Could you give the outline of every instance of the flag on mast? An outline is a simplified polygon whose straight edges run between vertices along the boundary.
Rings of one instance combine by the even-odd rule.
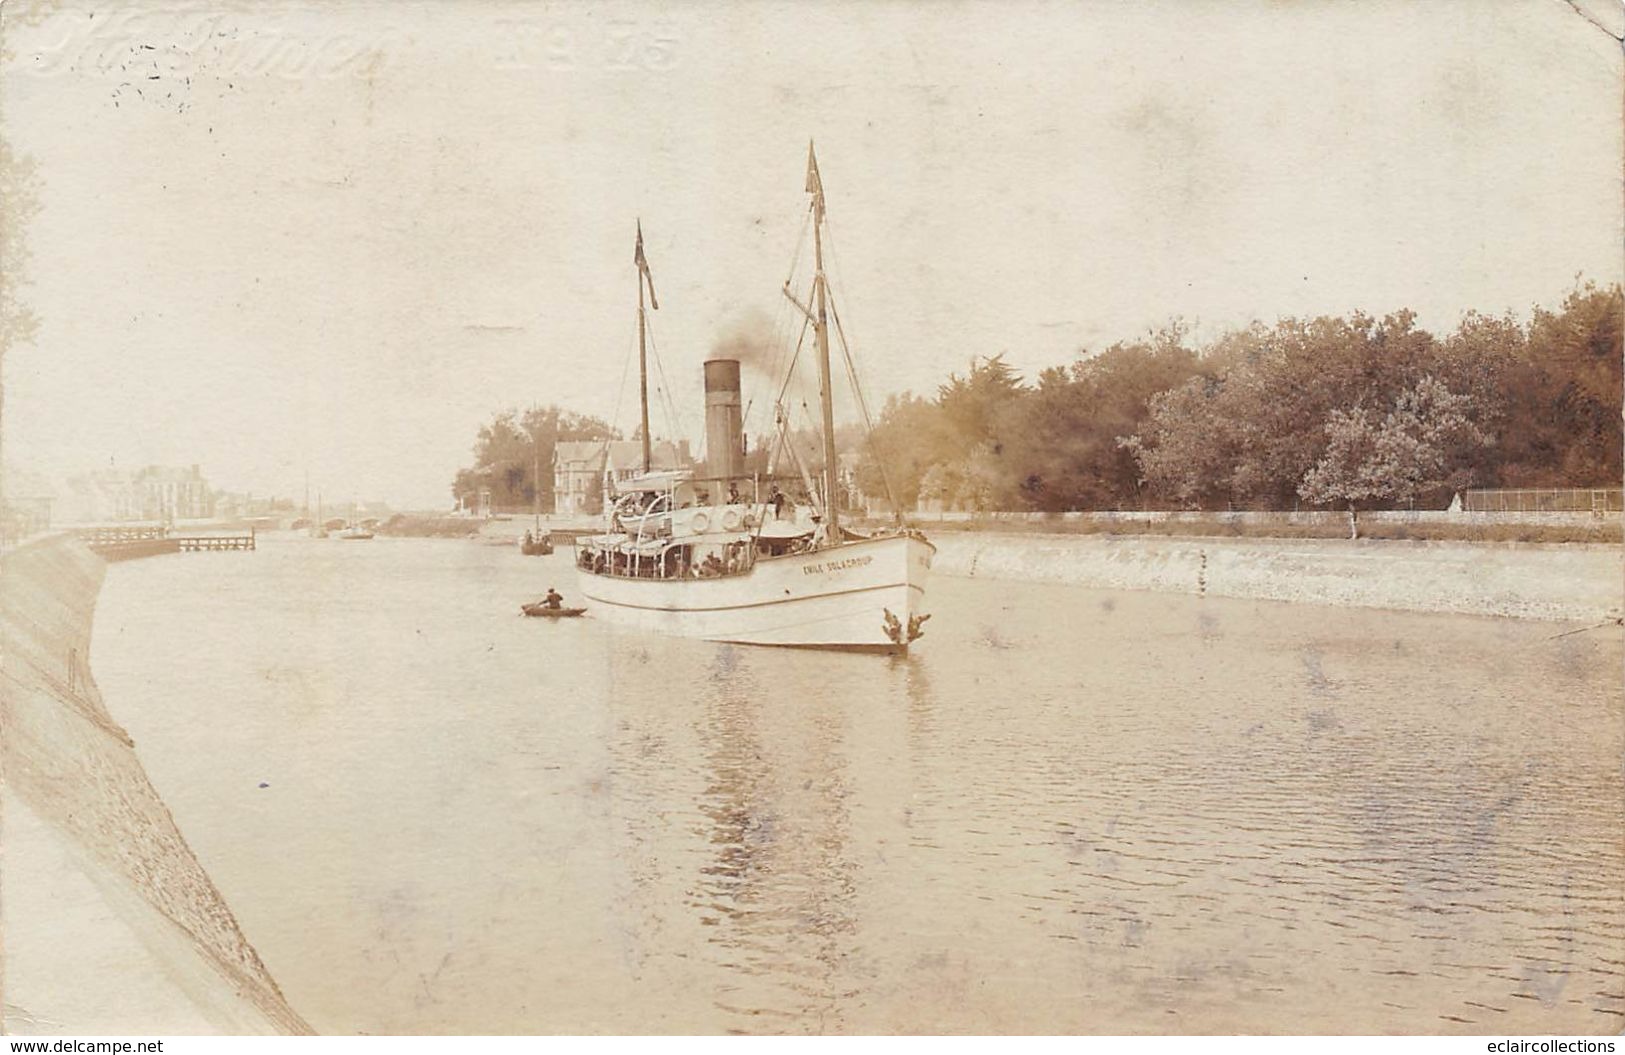
[[[646,259],[641,228],[641,220],[637,224],[637,236],[634,263],[643,279],[647,284],[652,308],[658,311],[658,302],[652,282],[652,276]]]
[[[813,195],[813,206],[820,215],[824,210],[824,196],[812,140],[809,140],[808,166],[805,191]]]

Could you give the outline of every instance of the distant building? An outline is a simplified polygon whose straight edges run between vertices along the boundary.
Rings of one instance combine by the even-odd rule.
[[[199,466],[195,464],[186,469],[155,466],[150,466],[136,473],[135,484],[141,502],[144,519],[172,520],[208,518],[214,516],[214,493],[201,473]]]
[[[298,508],[293,499],[267,495],[241,494],[221,491],[214,494],[213,517],[220,519],[241,519],[272,518],[297,512]]]
[[[214,517],[215,495],[196,464],[187,468],[150,466],[134,471],[111,469],[99,470],[69,479],[60,519],[84,523],[103,523],[133,521],[168,521]]]
[[[63,520],[75,523],[104,523],[139,519],[139,508],[129,474],[119,470],[105,469],[69,478],[66,483],[66,493],[60,507],[60,515]]]
[[[601,441],[563,441],[555,445],[553,462],[554,510],[561,515],[589,515],[602,512],[604,491],[609,482],[627,479],[642,472],[642,444],[640,440]],[[688,442],[658,441],[651,445],[651,467],[656,470],[671,470],[691,467]]]

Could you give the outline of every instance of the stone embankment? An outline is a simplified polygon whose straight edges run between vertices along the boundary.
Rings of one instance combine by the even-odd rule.
[[[1148,590],[1346,606],[1593,622],[1620,618],[1625,602],[1625,550],[1610,545],[1197,538],[1117,535],[1063,535],[942,532],[931,535],[938,552],[934,567],[939,574],[1069,584],[1104,589]]]
[[[0,807],[3,811],[4,887],[0,891],[5,1003],[0,1032],[158,1032],[307,1033],[311,1030],[286,1001],[152,786],[127,733],[106,709],[87,661],[95,605],[106,566],[80,540],[59,535],[29,543],[0,556]],[[121,1000],[131,1005],[129,1018],[116,1018],[110,1010]]]

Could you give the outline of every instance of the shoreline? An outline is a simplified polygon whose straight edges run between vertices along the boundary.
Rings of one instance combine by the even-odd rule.
[[[946,576],[1071,585],[1087,588],[1165,592],[1346,607],[1597,623],[1625,617],[1625,547],[1606,541],[1545,542],[1498,538],[1479,539],[1291,537],[1237,533],[1129,532],[1120,529],[1143,521],[1146,515],[1097,515],[1082,524],[1029,514],[1005,520],[913,521],[938,549],[934,570]],[[481,545],[513,545],[532,522],[529,517],[496,519],[397,517],[394,532],[382,527],[380,533],[400,537],[460,538]],[[1314,512],[1297,514],[1153,514],[1170,528],[1246,527],[1262,516],[1309,525],[1344,524],[1343,515]],[[582,518],[543,518],[542,526],[560,544],[584,528]],[[1436,513],[1391,513],[1381,522],[1396,525],[1435,522],[1459,515]],[[1485,524],[1518,530],[1517,526],[1491,520]]]
[[[1331,510],[1253,511],[1118,510],[1079,512],[943,512],[905,517],[911,526],[930,532],[985,532],[1204,538],[1319,539],[1357,541],[1365,539],[1427,541],[1625,544],[1625,518],[1617,512],[1496,512],[1392,509],[1360,511],[1358,518],[1360,539],[1350,540],[1348,512]]]
[[[1099,589],[1141,590],[1351,607],[1562,621],[1610,622],[1625,614],[1625,551],[1608,544],[1473,543],[1467,542],[1192,537],[1132,535],[967,532],[945,532],[932,539],[938,550],[934,569],[949,576],[1067,584]]]
[[[1378,510],[1359,513],[1360,538],[1349,539],[1347,513],[1323,511],[1275,512],[1116,511],[1051,513],[1023,512],[912,514],[902,517],[905,524],[930,535],[980,534],[1074,537],[1107,536],[1118,538],[1295,541],[1310,539],[1350,542],[1447,542],[1469,544],[1550,544],[1570,546],[1620,546],[1625,543],[1625,519],[1615,513],[1601,517],[1586,513],[1467,513],[1432,510]],[[377,533],[394,537],[472,538],[494,542],[516,542],[539,521],[530,514],[499,514],[488,518],[403,512],[380,522]],[[541,514],[538,528],[559,538],[601,532],[602,517]],[[860,531],[893,525],[891,518],[850,513],[850,523]]]
[[[148,1006],[192,1007],[199,1032],[309,1034],[312,1029],[288,1004],[148,778],[131,738],[105,706],[89,663],[92,626],[107,564],[74,537],[60,534],[30,542],[0,555],[0,647],[5,661],[0,689],[0,802],[6,806],[6,877],[0,911],[3,922],[8,1011],[17,1021],[0,1021],[0,1032],[28,1031],[31,1022],[74,1034],[99,1026],[102,994],[127,991]],[[163,967],[156,977],[127,956],[63,960],[70,952],[57,937],[66,930],[94,937],[93,948],[133,950]],[[69,974],[75,985],[59,984]]]

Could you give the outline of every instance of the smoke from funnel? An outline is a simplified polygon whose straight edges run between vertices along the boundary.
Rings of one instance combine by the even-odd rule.
[[[771,318],[759,308],[752,308],[739,313],[724,323],[711,348],[711,358],[736,360],[744,370],[763,374],[771,368],[774,350],[774,327]]]

